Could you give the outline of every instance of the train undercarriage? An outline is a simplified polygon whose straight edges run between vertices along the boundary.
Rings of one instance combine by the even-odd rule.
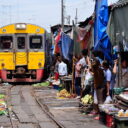
[[[16,70],[13,71],[9,70],[4,70],[6,69],[1,70],[1,78],[3,81],[4,82],[40,82],[42,80],[44,73],[44,69],[30,70],[27,69],[27,67],[16,67]]]

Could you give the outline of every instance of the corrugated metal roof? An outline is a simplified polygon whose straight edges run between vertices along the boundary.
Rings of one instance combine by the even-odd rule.
[[[118,8],[128,5],[128,0],[119,0],[118,2],[113,5],[112,10],[115,10],[113,9]]]

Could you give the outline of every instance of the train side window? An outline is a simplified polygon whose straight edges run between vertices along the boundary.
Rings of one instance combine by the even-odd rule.
[[[30,49],[41,49],[42,47],[42,36],[30,36]]]
[[[12,49],[12,47],[13,37],[11,36],[1,36],[0,39],[0,49]]]
[[[17,39],[17,43],[18,49],[25,49],[25,37],[18,37]]]

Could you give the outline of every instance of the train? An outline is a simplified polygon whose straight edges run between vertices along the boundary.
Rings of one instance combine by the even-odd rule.
[[[11,24],[0,28],[0,72],[1,80],[4,82],[40,82],[44,77],[50,66],[50,61],[49,63],[50,57],[50,53],[51,39],[49,35],[45,29],[37,25],[26,23],[14,23],[16,24]]]

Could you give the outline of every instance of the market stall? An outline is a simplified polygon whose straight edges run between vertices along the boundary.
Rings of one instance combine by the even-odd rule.
[[[105,104],[99,105],[100,113],[100,121],[106,125],[107,127],[120,128],[127,128],[128,126],[128,122],[127,124],[128,120],[128,91],[127,89],[117,88],[113,90],[117,90],[113,93],[115,94],[113,100],[114,101],[110,104]]]

